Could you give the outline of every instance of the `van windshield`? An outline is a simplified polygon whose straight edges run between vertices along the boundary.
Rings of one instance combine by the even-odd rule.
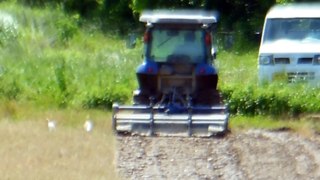
[[[198,63],[204,60],[205,54],[204,35],[203,30],[199,29],[182,29],[160,28],[156,28],[152,30],[152,38],[150,56],[154,61],[159,62],[171,62],[176,61],[190,63]]]
[[[271,42],[281,40],[306,41],[304,40],[311,41],[320,41],[320,18],[291,18],[289,19],[268,19],[266,23],[264,36],[263,39],[263,43]]]

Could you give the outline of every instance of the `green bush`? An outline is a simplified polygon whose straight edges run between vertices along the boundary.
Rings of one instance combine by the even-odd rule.
[[[286,85],[278,85],[261,87],[252,85],[249,85],[248,87],[240,89],[235,86],[225,88],[221,90],[226,102],[227,103],[232,114],[247,115],[277,115],[275,116],[284,115],[295,116],[301,113],[307,112],[311,113],[320,111],[320,104],[318,100],[319,96],[318,93],[320,89],[318,88],[309,88],[305,85],[284,84]]]
[[[88,35],[86,29],[80,29],[78,26],[78,16],[71,16],[65,15],[58,10],[47,7],[43,9],[14,6],[10,4],[2,4],[4,9],[12,16],[17,24],[19,35],[7,32],[0,34],[0,41],[8,43],[5,46],[0,48],[0,99],[13,99],[19,101],[26,101],[33,102],[42,106],[57,106],[61,107],[76,106],[84,106],[89,104],[90,107],[100,106],[99,98],[108,104],[115,100],[122,102],[129,101],[128,94],[130,94],[135,85],[131,80],[134,75],[136,65],[140,59],[139,50],[129,51],[124,48],[125,44],[123,40],[117,37],[107,37],[97,31],[91,31]],[[11,36],[15,41],[7,41]]]
[[[88,108],[106,108],[110,109],[111,108],[113,103],[117,102],[118,103],[123,103],[127,102],[129,98],[128,96],[129,94],[127,89],[123,87],[115,87],[111,88],[103,89],[98,93],[90,95],[85,99],[83,103],[83,107]]]
[[[79,20],[79,16],[77,15],[75,15],[71,17],[73,18],[65,18],[57,20],[55,25],[56,25],[58,37],[59,40],[64,43],[68,42],[68,40],[72,39],[76,34],[78,31],[78,27],[77,23]]]
[[[13,17],[9,14],[5,12],[0,11],[0,47],[4,48],[2,47],[8,46],[8,44],[13,42],[16,41],[18,34],[17,24]]]

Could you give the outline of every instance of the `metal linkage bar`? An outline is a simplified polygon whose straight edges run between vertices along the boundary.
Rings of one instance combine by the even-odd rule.
[[[191,136],[192,134],[192,113],[191,102],[191,98],[188,94],[187,99],[188,103],[187,101],[188,111],[188,136]]]
[[[119,106],[118,104],[113,104],[113,109],[124,110],[152,110],[150,109],[159,110],[164,110],[168,107],[164,106],[145,106],[141,105],[133,106],[127,106],[123,105]],[[225,106],[190,106],[190,107],[193,111],[200,110],[198,111],[205,110],[203,111],[213,110],[211,111],[218,110],[227,110],[227,107]]]
[[[154,132],[154,121],[155,123],[154,118],[154,112],[153,108],[151,108],[150,119],[150,136],[153,136]]]
[[[192,134],[192,109],[190,109],[192,108],[188,109],[188,136],[191,136]]]

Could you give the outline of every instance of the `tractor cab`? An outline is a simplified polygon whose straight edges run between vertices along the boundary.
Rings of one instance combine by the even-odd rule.
[[[217,21],[215,12],[192,11],[188,11],[178,11],[178,13],[169,11],[144,12],[140,18],[141,21],[146,23],[146,31],[144,37],[146,61],[153,61],[157,63],[174,63],[177,61],[180,63],[192,63],[196,64],[203,63],[210,63],[213,57],[212,50],[212,40],[211,33],[214,26]]]
[[[145,45],[144,52],[144,63],[138,68],[137,73],[140,88],[136,93],[135,103],[140,104],[147,100],[151,93],[155,99],[160,98],[163,93],[169,93],[174,89],[183,95],[192,95],[195,100],[199,98],[199,93],[204,93],[200,91],[215,91],[218,79],[216,67],[212,66],[212,62],[215,56],[212,44],[212,31],[217,21],[217,13],[204,11],[182,10],[166,11],[146,11],[141,16],[139,20],[146,23],[146,30],[144,36],[144,41]]]

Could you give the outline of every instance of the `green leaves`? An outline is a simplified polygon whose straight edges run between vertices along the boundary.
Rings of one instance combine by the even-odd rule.
[[[58,37],[61,42],[65,43],[67,42],[75,36],[78,31],[78,26],[76,22],[79,20],[79,16],[76,15],[71,18],[65,18],[57,20],[56,25]]]
[[[4,47],[8,45],[8,43],[13,43],[11,42],[16,41],[16,39],[18,35],[17,23],[16,22],[11,15],[4,12],[0,11],[0,47]]]
[[[318,100],[319,96],[318,93],[320,88],[311,88],[306,85],[301,85],[288,84],[285,86],[280,85],[276,86],[261,87],[250,85],[242,89],[235,86],[226,88],[221,90],[227,104],[229,105],[230,111],[232,114],[247,115],[286,115],[295,116],[301,113],[306,112],[320,112],[320,103]]]

